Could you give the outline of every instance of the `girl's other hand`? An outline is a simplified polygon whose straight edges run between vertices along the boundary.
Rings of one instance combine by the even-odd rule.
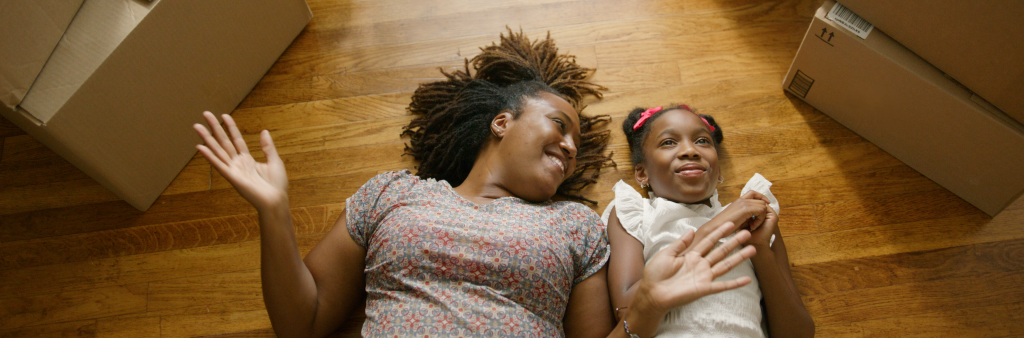
[[[281,207],[287,207],[287,195],[288,181],[283,163],[277,153],[269,132],[265,130],[261,132],[260,139],[261,146],[267,160],[266,164],[257,162],[251,155],[233,119],[228,115],[222,115],[231,137],[223,129],[214,115],[208,111],[203,114],[213,132],[208,131],[202,124],[195,124],[194,128],[206,144],[201,144],[196,147],[211,164],[232,184],[239,194],[261,212]]]
[[[771,245],[771,238],[777,231],[777,226],[779,219],[778,214],[769,206],[766,211],[764,222],[760,226],[755,229],[751,230],[751,237],[748,242],[751,245],[761,250],[769,250]]]
[[[755,191],[749,191],[733,202],[718,215],[714,217],[714,220],[720,219],[734,223],[739,225],[738,229],[748,229],[753,231],[759,228],[765,221],[770,202],[767,197]]]
[[[746,259],[753,257],[756,252],[754,247],[748,246],[733,255],[728,254],[750,238],[750,233],[743,229],[723,244],[715,248],[719,240],[735,230],[735,225],[728,221],[688,250],[687,248],[694,237],[693,231],[687,233],[677,241],[657,253],[645,267],[641,284],[633,303],[642,302],[652,311],[647,314],[663,315],[672,309],[692,302],[704,296],[741,287],[751,282],[750,278],[746,276],[727,281],[714,281],[714,279],[726,273]],[[632,305],[630,309],[638,309]]]

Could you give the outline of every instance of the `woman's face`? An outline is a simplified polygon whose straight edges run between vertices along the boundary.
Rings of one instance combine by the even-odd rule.
[[[543,202],[552,198],[563,181],[575,171],[577,149],[580,139],[579,117],[573,106],[559,96],[542,91],[537,98],[526,98],[520,115],[514,120],[509,113],[504,113],[495,118],[492,128],[496,128],[501,136],[497,149],[499,158],[502,164],[499,170],[503,187],[515,196],[531,202]]]
[[[712,196],[720,177],[720,171],[717,154],[710,131],[707,126],[699,116],[689,111],[675,109],[665,112],[652,122],[650,132],[645,139],[642,146],[645,154],[645,163],[636,166],[635,172],[638,182],[647,182],[657,196],[678,202],[687,203],[705,202]]]

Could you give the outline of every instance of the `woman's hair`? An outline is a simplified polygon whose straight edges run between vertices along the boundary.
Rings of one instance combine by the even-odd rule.
[[[411,137],[405,148],[405,154],[413,156],[419,162],[417,175],[423,178],[442,179],[457,187],[465,180],[472,168],[484,143],[491,134],[490,123],[501,111],[509,110],[515,119],[520,115],[526,99],[539,97],[541,92],[555,94],[570,103],[579,112],[581,141],[577,146],[577,167],[558,188],[556,194],[569,198],[594,202],[580,197],[579,190],[596,181],[602,167],[612,163],[610,155],[602,154],[609,138],[609,130],[597,130],[596,125],[610,120],[607,114],[591,117],[582,114],[584,97],[588,94],[600,99],[605,88],[586,80],[595,70],[579,66],[572,55],[560,55],[549,35],[546,39],[532,42],[520,32],[516,34],[509,29],[509,36],[500,35],[500,44],[481,48],[482,53],[465,62],[465,69],[449,73],[441,71],[447,80],[421,84],[414,93],[408,111],[417,116],[404,130],[401,135]]]
[[[648,109],[639,107],[633,109],[628,115],[623,124],[622,128],[628,142],[631,153],[630,158],[634,166],[644,162],[645,158],[642,145],[644,140],[650,132],[652,123],[664,113],[668,111],[678,109],[694,113],[703,118],[713,127],[712,138],[716,150],[718,150],[720,145],[723,141],[724,135],[722,129],[716,122],[712,116],[697,113],[687,105],[671,105],[666,108],[659,111],[651,115],[639,129],[633,131],[633,127],[640,118],[642,113]]]

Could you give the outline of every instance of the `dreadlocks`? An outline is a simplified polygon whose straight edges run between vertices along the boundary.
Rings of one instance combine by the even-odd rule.
[[[541,91],[555,94],[570,103],[579,112],[581,141],[578,146],[576,170],[557,188],[556,195],[591,202],[580,195],[579,191],[596,181],[602,167],[613,163],[610,156],[602,154],[609,138],[609,130],[597,130],[596,125],[610,121],[609,115],[589,116],[582,115],[584,97],[588,94],[600,99],[605,88],[586,80],[594,70],[579,66],[572,55],[560,55],[549,33],[546,39],[532,42],[520,32],[515,34],[510,28],[507,36],[500,34],[500,44],[481,48],[482,53],[465,62],[465,68],[451,73],[440,70],[447,80],[421,84],[413,96],[407,111],[417,116],[400,134],[411,138],[404,151],[419,162],[417,175],[423,178],[442,179],[457,187],[467,178],[484,143],[490,135],[490,123],[501,111],[508,110],[517,118],[526,99],[539,97]]]

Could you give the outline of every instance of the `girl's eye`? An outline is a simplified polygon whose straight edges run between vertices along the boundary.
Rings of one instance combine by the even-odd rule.
[[[700,138],[695,142],[698,144],[710,144],[710,141],[706,138],[702,138],[704,137]]]
[[[665,140],[664,140],[658,145],[661,146],[669,146],[674,145],[676,144],[675,140],[667,139]]]

